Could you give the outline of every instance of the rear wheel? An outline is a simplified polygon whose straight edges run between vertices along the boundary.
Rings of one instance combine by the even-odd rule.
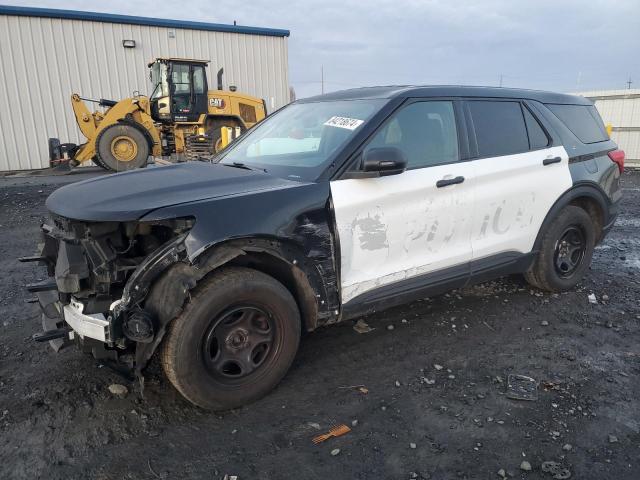
[[[526,279],[533,286],[550,291],[563,291],[574,287],[583,277],[589,267],[596,241],[596,231],[593,221],[587,212],[577,206],[566,206],[549,226],[543,236],[539,253],[530,270],[524,274]]]
[[[114,124],[101,131],[96,140],[96,158],[95,163],[102,167],[116,172],[134,169],[142,167],[146,165],[150,151],[149,144],[144,134],[137,128],[131,125],[121,124]]]
[[[256,400],[272,390],[287,372],[296,354],[300,336],[300,316],[296,303],[291,294],[283,285],[268,275],[246,268],[228,268],[216,273],[198,286],[184,310],[171,324],[162,350],[162,364],[167,377],[180,393],[191,402],[201,407],[214,410],[224,410],[238,407]]]
[[[234,119],[225,118],[219,119],[213,118],[209,118],[205,126],[208,137],[212,139],[213,150],[212,153],[217,153],[223,150],[221,129],[223,126],[235,129],[237,127],[242,127],[238,121]]]

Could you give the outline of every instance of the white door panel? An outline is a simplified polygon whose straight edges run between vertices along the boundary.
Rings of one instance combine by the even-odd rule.
[[[568,165],[568,155],[565,149],[560,146],[534,151],[473,161],[475,181],[473,223],[471,239],[474,260],[509,251],[528,253],[532,249],[536,237],[543,221],[552,206],[562,193],[573,185]],[[562,162],[543,166],[544,159],[560,157]]]
[[[363,293],[381,286],[448,267],[469,262],[471,258],[471,211],[473,203],[473,171],[469,161],[461,163],[410,170],[401,174],[369,179],[352,179],[331,181],[331,190],[340,243],[342,303],[346,302]],[[463,183],[440,188],[436,188],[436,182],[444,178],[452,178],[458,176],[466,177]]]

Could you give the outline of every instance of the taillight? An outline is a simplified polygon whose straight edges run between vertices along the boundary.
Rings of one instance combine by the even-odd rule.
[[[615,150],[608,152],[608,155],[611,160],[616,163],[619,169],[619,172],[622,173],[624,169],[624,165],[625,153],[623,150]]]

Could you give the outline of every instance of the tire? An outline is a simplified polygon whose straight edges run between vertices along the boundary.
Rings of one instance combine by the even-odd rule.
[[[568,206],[561,210],[559,214],[551,223],[543,234],[539,252],[532,266],[525,274],[526,281],[536,287],[547,291],[556,292],[568,290],[576,286],[582,279],[589,267],[597,238],[595,226],[589,214],[584,210],[575,206]],[[577,238],[581,238],[582,247],[577,248]]]
[[[169,326],[161,353],[161,361],[166,375],[175,388],[190,402],[205,409],[219,411],[240,407],[261,398],[277,385],[291,366],[298,348],[301,332],[300,314],[293,296],[282,284],[266,274],[247,268],[234,267],[222,269],[208,277],[197,286],[184,310]],[[262,343],[270,335],[272,339],[270,344]]]
[[[137,128],[131,125],[123,124],[115,124],[106,128],[100,132],[96,140],[96,159],[95,163],[104,168],[117,172],[130,170],[146,166],[150,151],[149,142],[143,133]]]
[[[95,165],[100,167],[106,170],[109,170],[101,161],[98,157],[97,155],[93,157],[91,159],[94,164]]]
[[[235,128],[240,127],[244,134],[244,128],[237,120],[225,118],[217,119],[214,117],[208,119],[205,126],[207,135],[212,139],[213,150],[212,154],[218,153],[223,150],[221,143],[221,127],[225,126]]]

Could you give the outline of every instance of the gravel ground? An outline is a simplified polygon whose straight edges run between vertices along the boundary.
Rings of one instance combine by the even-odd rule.
[[[353,320],[305,336],[293,368],[275,392],[257,403],[222,415],[205,412],[186,403],[164,378],[156,363],[149,368],[144,400],[134,386],[73,348],[56,354],[45,345],[33,343],[30,336],[39,329],[38,309],[21,285],[43,279],[42,267],[19,264],[15,258],[35,252],[45,199],[57,187],[75,177],[0,179],[0,265],[4,273],[0,293],[0,479],[219,479],[236,474],[240,480],[261,478],[340,479],[489,479],[493,478],[554,479],[543,470],[543,462],[551,461],[568,470],[574,479],[640,479],[640,207],[640,173],[625,173],[623,180],[625,196],[617,226],[596,251],[589,275],[577,289],[557,296],[532,290],[517,276],[423,300],[363,319],[375,330],[361,335],[353,330]],[[539,382],[536,401],[511,400],[505,394],[509,374],[529,375]],[[353,424],[351,433],[315,446],[311,438],[336,423]],[[110,393],[109,385],[124,384],[130,392],[122,399]],[[587,301],[590,293],[596,294],[597,305]]]

